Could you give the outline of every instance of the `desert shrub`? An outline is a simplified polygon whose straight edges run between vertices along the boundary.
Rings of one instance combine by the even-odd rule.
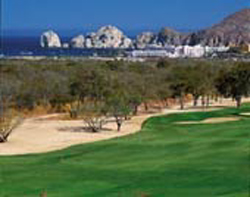
[[[2,143],[7,142],[9,137],[16,127],[20,125],[22,121],[22,119],[18,117],[19,118],[15,117],[17,118],[9,117],[5,116],[4,118],[3,115],[0,119],[0,143]]]
[[[107,122],[106,112],[105,111],[105,107],[103,103],[98,102],[88,102],[81,106],[80,111],[80,115],[87,126],[87,130],[88,129],[93,132],[99,132]]]

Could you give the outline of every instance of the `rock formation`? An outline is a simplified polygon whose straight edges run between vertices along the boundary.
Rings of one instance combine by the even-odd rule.
[[[215,25],[210,28],[193,33],[188,36],[186,40],[186,44],[193,45],[200,44],[213,47],[216,46],[238,46],[242,44],[246,44],[250,43],[250,9],[244,9],[226,18],[220,23]]]
[[[210,28],[191,33],[187,34],[181,33],[171,29],[167,28],[163,28],[156,36],[156,38],[152,39],[153,35],[152,33],[148,33],[139,35],[136,40],[136,46],[139,48],[143,48],[153,44],[153,45],[165,47],[171,45],[177,46],[182,45],[186,45],[193,46],[198,45],[214,47],[229,46],[237,46],[250,43],[250,9],[244,9],[226,18],[220,23],[215,25]]]
[[[85,46],[85,39],[83,35],[79,35],[79,36],[73,38],[70,42],[70,47],[75,48],[84,48]]]
[[[170,46],[172,45],[177,46],[182,45],[185,37],[186,37],[186,35],[178,32],[169,28],[162,28],[158,34],[155,34],[151,32],[145,32],[137,36],[135,43],[135,46],[140,49],[145,48],[158,48]]]
[[[133,48],[135,47],[139,49],[148,48],[166,48],[170,46],[185,46],[183,45],[195,46],[197,45],[214,47],[248,45],[250,42],[250,9],[244,9],[226,18],[220,23],[209,28],[200,31],[187,34],[181,33],[171,29],[167,28],[160,29],[160,33],[156,34],[149,32],[145,32],[137,36],[135,40],[133,41],[129,38],[120,30],[116,27],[112,26],[106,26],[102,27],[96,32],[90,33],[85,36],[81,35],[74,38],[70,41],[70,47],[75,48]],[[42,34],[41,39],[41,47],[62,47],[62,45],[59,37],[54,31],[49,31]]]
[[[62,46],[64,48],[69,48],[69,44],[67,43],[63,43]]]
[[[162,44],[163,46],[170,45],[181,45],[183,44],[183,40],[185,36],[185,35],[169,28],[163,28],[163,30],[162,28],[158,34],[157,38],[157,42]]]
[[[105,26],[100,28],[97,32],[88,34],[85,38],[82,34],[76,37],[75,37],[70,41],[69,46],[73,48],[129,48],[133,47],[133,41],[125,35],[124,35],[122,31],[117,28],[113,26]],[[41,46],[44,47],[50,48],[57,47],[62,47],[62,45],[59,37],[55,32],[51,31],[46,31],[48,32],[43,33],[41,37]]]
[[[140,34],[136,37],[135,44],[136,48],[142,49],[145,48],[149,47],[154,44],[155,44],[156,39],[156,35],[154,33],[150,32],[144,32]]]
[[[51,31],[44,32],[41,36],[40,43],[42,47],[47,48],[57,48],[62,47],[62,46],[59,36],[55,32],[50,30]]]
[[[122,31],[121,31],[117,28],[113,26],[103,26],[105,27],[101,27],[96,33],[90,33],[90,34],[86,36],[86,47],[89,48],[128,48],[132,47],[132,40],[125,36]]]

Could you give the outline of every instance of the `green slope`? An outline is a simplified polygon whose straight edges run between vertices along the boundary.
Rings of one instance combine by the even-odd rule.
[[[38,197],[42,190],[46,190],[49,197],[85,197],[89,196],[126,197],[154,196],[208,197],[216,196],[229,197],[248,197],[250,178],[250,118],[244,117],[239,121],[216,124],[181,125],[172,124],[177,121],[200,120],[210,117],[217,117],[234,116],[244,111],[250,111],[250,105],[244,105],[241,110],[229,109],[211,112],[201,112],[169,115],[164,117],[155,117],[146,121],[141,132],[128,137],[84,145],[76,146],[65,150],[44,154],[24,156],[0,157],[0,197]]]

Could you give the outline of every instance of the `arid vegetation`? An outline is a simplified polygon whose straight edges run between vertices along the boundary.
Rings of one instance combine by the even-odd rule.
[[[148,103],[152,101],[161,101],[166,107],[170,98],[175,99],[179,102],[181,110],[185,108],[185,99],[188,95],[192,95],[194,106],[197,106],[199,99],[204,107],[209,106],[210,99],[216,99],[220,97],[230,97],[236,101],[238,107],[240,107],[242,97],[248,96],[250,89],[250,63],[194,60],[162,60],[157,62],[135,63],[119,61],[109,62],[81,61],[56,61],[48,60],[46,61],[3,61],[0,63],[1,81],[1,108],[2,112],[12,109],[23,112],[31,111],[39,107],[48,109],[47,113],[52,112],[66,112],[70,114],[71,118],[81,118],[88,124],[92,132],[98,132],[109,118],[113,118],[117,124],[117,130],[120,130],[124,121],[137,114],[138,106],[144,106],[148,111]],[[14,125],[12,119],[6,119],[1,112],[1,128],[5,131],[2,131],[1,141],[5,141],[5,139],[13,129],[10,125]]]
[[[16,127],[21,123],[21,119],[14,118],[14,119],[11,117],[2,117],[0,121],[0,143],[7,142],[8,140],[8,138]]]
[[[11,109],[12,102],[12,98],[17,89],[13,88],[15,87],[7,84],[11,81],[8,79],[4,79],[2,76],[0,83],[0,143],[7,142],[10,135],[13,131],[21,122],[21,118],[16,117],[13,113]]]

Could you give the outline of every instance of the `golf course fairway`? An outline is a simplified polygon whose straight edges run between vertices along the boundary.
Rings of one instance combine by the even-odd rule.
[[[50,197],[140,197],[144,196],[161,197],[211,197],[215,196],[228,197],[249,197],[250,169],[250,117],[240,116],[240,113],[250,113],[250,104],[244,104],[241,109],[231,108],[208,112],[198,112],[175,114],[148,119],[142,126],[142,131],[130,136],[88,144],[74,146],[64,150],[47,153],[21,156],[0,156],[0,197],[39,197],[43,191]],[[238,121],[225,122],[214,124],[176,124],[176,122],[199,121],[209,118],[219,117],[240,117]]]

